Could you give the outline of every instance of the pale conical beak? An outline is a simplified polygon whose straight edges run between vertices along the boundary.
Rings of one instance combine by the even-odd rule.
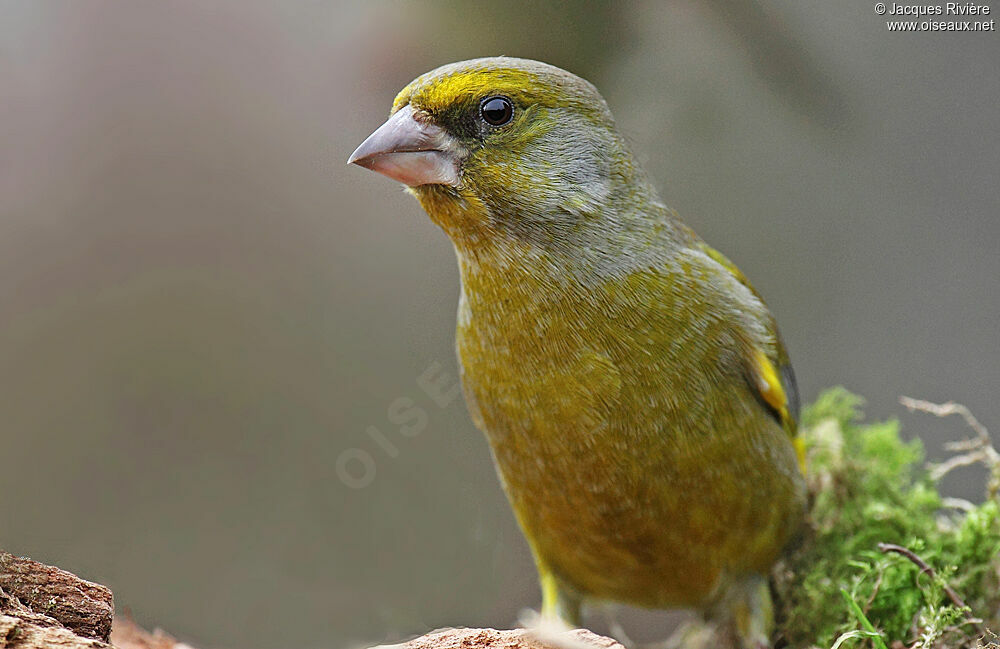
[[[456,139],[434,124],[414,117],[414,111],[410,105],[405,105],[397,111],[359,146],[349,158],[348,163],[354,163],[382,174],[412,187],[431,184],[458,185],[462,148]]]

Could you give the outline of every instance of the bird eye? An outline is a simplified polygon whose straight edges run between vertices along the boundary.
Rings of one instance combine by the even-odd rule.
[[[495,126],[501,126],[510,122],[513,116],[514,109],[511,101],[504,97],[490,97],[483,101],[480,108],[480,112],[483,120],[488,124]]]

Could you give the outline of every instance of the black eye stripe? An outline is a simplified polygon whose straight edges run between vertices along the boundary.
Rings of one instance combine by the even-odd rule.
[[[495,96],[484,99],[480,106],[480,117],[488,124],[494,126],[501,126],[510,122],[513,116],[514,108],[512,102],[506,97]]]

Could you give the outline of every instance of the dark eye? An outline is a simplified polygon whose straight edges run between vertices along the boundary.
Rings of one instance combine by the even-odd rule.
[[[504,97],[492,97],[484,100],[481,105],[480,112],[483,119],[486,123],[495,126],[501,126],[510,122],[513,116],[514,109],[511,101]]]

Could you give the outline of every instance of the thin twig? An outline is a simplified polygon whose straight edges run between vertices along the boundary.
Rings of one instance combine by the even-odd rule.
[[[944,497],[941,502],[943,507],[945,508],[968,512],[972,511],[976,506],[971,502],[964,499],[952,497]]]
[[[936,482],[953,470],[960,467],[984,463],[987,459],[985,454],[981,452],[975,452],[954,456],[943,462],[934,464],[931,471],[931,476]]]
[[[960,415],[979,437],[984,440],[989,441],[989,434],[987,430],[964,405],[951,401],[941,404],[936,404],[932,402],[901,396],[899,402],[911,411],[921,411],[930,413],[940,417],[945,417],[954,414]]]
[[[875,583],[873,587],[873,591],[871,595],[867,600],[863,610],[866,616],[868,614],[873,603],[879,592],[884,576],[884,570],[880,570]]]
[[[937,575],[933,568],[926,563],[926,562],[910,549],[900,545],[888,543],[879,543],[877,547],[882,553],[896,553],[905,557],[920,568],[921,572],[928,575],[932,579],[937,579]],[[945,580],[941,579],[940,582],[949,598],[957,607],[966,611],[966,621],[974,625],[980,633],[984,630],[980,624],[976,622],[976,618],[970,617],[971,609],[958,594],[956,591],[949,586]]]
[[[995,497],[1000,490],[1000,452],[993,446],[988,430],[976,418],[966,406],[952,401],[941,404],[901,396],[900,401],[908,410],[926,412],[939,417],[944,417],[955,414],[960,415],[975,434],[975,438],[946,444],[945,448],[950,451],[962,453],[934,466],[931,470],[931,475],[935,482],[951,471],[959,467],[980,464],[986,466],[991,475],[988,487],[988,497]]]

